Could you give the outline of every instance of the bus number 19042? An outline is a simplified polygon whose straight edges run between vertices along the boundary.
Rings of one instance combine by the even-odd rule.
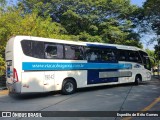
[[[51,75],[45,75],[45,80],[53,80],[54,78],[54,74],[49,74]]]

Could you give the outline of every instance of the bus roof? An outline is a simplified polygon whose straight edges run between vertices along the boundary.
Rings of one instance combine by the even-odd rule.
[[[129,50],[138,51],[138,50],[142,51],[146,52],[145,51],[137,47],[131,46],[122,45],[114,44],[101,43],[95,42],[86,42],[78,41],[64,40],[60,39],[46,38],[41,37],[29,36],[23,36],[17,35],[19,36],[15,36],[15,39],[24,40],[31,40],[42,41],[51,42],[62,43],[73,44],[86,46],[90,45],[88,46],[106,47],[118,49],[122,49]]]

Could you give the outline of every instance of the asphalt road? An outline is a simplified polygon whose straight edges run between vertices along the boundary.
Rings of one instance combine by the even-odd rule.
[[[7,91],[0,91],[0,111],[116,111],[116,112],[123,111],[135,111],[140,112],[145,111],[143,112],[154,111],[160,111],[160,80],[154,79],[150,80],[152,81],[145,82],[139,85],[140,86],[135,86],[131,84],[127,84],[110,86],[106,86],[83,89],[79,89],[75,94],[69,95],[62,95],[58,92],[53,92],[40,94],[36,94],[19,96],[8,95]],[[42,119],[52,119],[69,120],[73,119],[84,120],[102,120],[100,119],[109,120],[121,120],[119,119],[128,120],[132,120],[130,119],[137,120],[137,119],[144,120],[148,120],[152,119],[159,120],[160,116],[158,117],[132,117],[134,116],[128,117],[100,117],[96,116],[96,114],[96,112],[92,112],[89,114],[94,114],[95,116],[93,117],[51,117],[41,118]],[[19,119],[26,120],[30,118],[0,118],[1,119],[6,119],[4,120],[13,119]]]

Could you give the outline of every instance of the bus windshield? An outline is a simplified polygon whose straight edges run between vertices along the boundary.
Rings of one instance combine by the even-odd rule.
[[[141,55],[144,66],[146,69],[151,70],[151,65],[150,60],[147,54],[148,53],[146,53],[142,51],[140,51],[140,55]]]

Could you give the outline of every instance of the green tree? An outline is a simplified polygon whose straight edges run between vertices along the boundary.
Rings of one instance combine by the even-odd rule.
[[[145,29],[144,31],[148,31],[146,30],[153,31],[156,35],[156,37],[153,37],[155,38],[150,40],[151,43],[155,41],[158,43],[155,47],[155,50],[156,58],[158,58],[158,54],[160,50],[159,47],[160,49],[160,40],[158,36],[160,35],[160,6],[159,8],[160,4],[160,0],[146,0],[146,2],[144,4],[143,8],[144,8],[142,13],[143,17],[143,21],[142,25],[143,25]]]
[[[130,4],[130,0],[77,0],[20,0],[19,5],[19,7],[23,8],[25,12],[25,13],[38,12],[38,16],[39,15],[45,18],[46,16],[50,15],[53,21],[60,23],[67,31],[69,35],[75,35],[81,38],[83,33],[84,35],[82,36],[90,35],[90,39],[86,39],[90,41],[95,41],[95,37],[102,40],[102,42],[113,43],[119,44],[134,45],[139,47],[143,47],[142,46],[140,42],[139,43],[140,37],[135,36],[134,27],[132,20],[134,18],[133,13],[139,9],[135,6]]]
[[[4,56],[2,56],[2,54],[1,49],[3,52],[4,48],[3,44],[0,40],[0,76],[4,74],[5,67]],[[1,16],[5,9],[6,4],[6,0],[0,0],[0,19],[1,17]]]
[[[8,6],[6,8],[6,0],[1,0],[0,3],[0,65],[3,67],[0,67],[0,71],[4,71],[4,52],[7,40],[12,36],[19,35],[29,35],[43,37],[55,38],[71,40],[76,40],[96,42],[112,43],[128,45],[132,45],[142,47],[139,34],[134,31],[135,27],[135,14],[139,9],[135,6],[130,4],[130,0],[70,0],[19,0],[18,5]]]
[[[160,36],[160,10],[159,6],[160,4],[160,0],[146,0],[146,2],[144,4],[144,9],[145,21],[146,19],[149,23],[150,22],[152,30],[154,30],[158,36],[159,34]]]
[[[154,60],[158,60],[156,59],[157,57],[154,50],[152,50],[146,49],[145,51],[147,52],[150,57],[151,63],[151,65],[152,67],[157,65],[158,63]]]
[[[70,36],[66,35],[67,31],[66,33],[65,27],[64,29],[61,24],[54,22],[51,21],[53,20],[49,17],[44,18],[39,16],[38,15],[36,12],[28,14],[24,14],[22,10],[10,7],[9,9],[4,12],[1,12],[0,17],[0,75],[4,74],[5,67],[4,56],[6,43],[9,38],[16,35],[28,35],[35,36],[52,38],[67,39],[76,39],[76,37],[74,36]]]
[[[6,6],[6,0],[0,0],[0,10],[1,12],[4,11],[4,10]]]
[[[2,55],[0,55],[0,76],[4,74],[5,70],[5,66],[4,57],[3,59]]]

